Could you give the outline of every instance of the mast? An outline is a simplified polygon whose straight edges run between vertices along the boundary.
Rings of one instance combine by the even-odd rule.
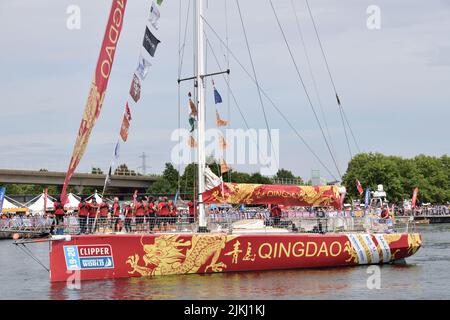
[[[196,9],[194,12],[196,17],[197,33],[196,41],[197,39],[196,53],[195,55],[197,60],[196,63],[197,70],[196,71],[196,88],[198,100],[198,127],[197,131],[198,135],[198,148],[197,152],[198,162],[198,193],[199,215],[199,232],[207,232],[207,224],[204,204],[202,198],[202,194],[205,190],[205,175],[204,177],[206,159],[205,150],[205,82],[204,84],[205,76],[204,45],[204,23],[202,19],[203,15],[203,0],[196,0]]]

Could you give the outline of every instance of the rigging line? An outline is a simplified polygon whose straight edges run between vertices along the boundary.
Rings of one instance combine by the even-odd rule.
[[[341,112],[345,115],[345,112],[343,108],[339,99],[339,97],[331,71],[326,56],[318,31],[315,21],[314,17],[310,8],[308,0],[305,0],[307,7],[315,32],[321,51],[326,67],[334,92],[335,93],[337,102]],[[360,151],[359,146],[357,142],[353,133],[353,131],[350,125],[347,120],[347,124],[350,130],[355,144],[358,150],[359,153]],[[345,129],[345,125],[343,122],[344,128],[344,129],[347,139],[347,134]],[[350,152],[351,154],[351,149]]]
[[[180,78],[181,74],[181,61],[182,63],[181,56],[181,26],[182,20],[181,16],[182,10],[182,0],[179,0],[179,18],[178,25],[179,23],[178,32],[178,78]],[[178,119],[177,120],[178,130],[182,129],[181,128],[181,86],[179,81],[177,84],[177,98],[178,106],[177,115]],[[178,192],[180,189],[181,181],[181,177],[180,173],[181,169],[181,161],[178,161],[178,173],[177,186]],[[179,133],[178,138],[178,145],[182,144],[181,143],[181,136]]]
[[[233,92],[230,87],[229,82],[224,74],[222,74],[222,76],[228,87],[230,91],[230,93],[233,98],[233,100],[242,118],[247,129],[251,134],[252,139],[256,146],[258,152],[262,159],[263,157],[266,161],[264,162],[268,162],[266,157],[262,154],[258,144],[257,141],[256,137],[254,136],[253,131],[251,131],[247,121],[241,109]],[[218,68],[222,71],[221,66],[216,54],[208,38],[206,36],[206,42],[210,49],[216,62]]]
[[[243,19],[239,3],[239,0],[235,0],[238,9],[240,20],[244,35],[247,49],[249,56],[252,68],[254,78],[256,82],[257,89],[260,102],[266,126],[267,131],[268,129],[268,134],[271,145],[274,155],[277,166],[278,167],[279,166],[279,162],[275,153],[275,149],[273,145],[272,137],[264,105],[258,80],[257,77],[255,68],[251,52]]]
[[[262,93],[265,97],[270,103],[277,111],[288,124],[293,131],[297,135],[307,148],[324,168],[330,175],[333,179],[338,180],[335,176],[322,161],[305,140],[290,122],[282,112],[276,105],[275,103],[268,95],[262,87],[260,87]],[[240,61],[227,45],[226,48],[229,53],[238,64],[247,76],[256,84],[255,80],[250,73],[246,69]],[[222,44],[224,44],[224,42],[215,30],[208,22],[204,17],[201,17],[204,21],[206,25],[210,28],[213,33]],[[244,116],[241,111],[234,95],[230,88],[230,92],[232,96],[234,101],[237,106],[240,113],[243,118],[247,128],[249,128]],[[226,82],[226,78],[224,77],[224,78]],[[228,86],[230,84],[227,82]]]
[[[291,0],[291,4],[296,21],[296,23],[300,38],[308,66],[308,69],[312,80],[313,86],[317,99],[321,112],[322,117],[324,122],[330,144],[333,151],[337,159],[336,151],[335,147],[334,147],[328,124],[323,107],[318,88],[316,80],[314,75],[312,66],[307,47],[304,38],[296,8],[294,4],[294,0]]]
[[[277,14],[273,5],[272,0],[269,0],[271,6],[278,25],[283,36],[286,45],[295,68],[298,76],[303,88],[307,98],[312,111],[318,124],[320,129],[326,145],[339,176],[342,180],[342,176],[341,174],[335,158],[329,144],[324,132],[321,124],[314,107],[302,77],[300,73],[299,69],[292,52],[283,29],[280,22]]]
[[[179,58],[180,56],[180,50],[181,52],[181,57],[179,62],[178,77],[179,79],[181,76],[182,69],[184,58],[185,49],[186,41],[188,27],[190,8],[191,0],[189,0],[187,10],[186,16],[186,20],[184,30],[183,44],[180,48],[180,44],[179,47]],[[180,0],[180,17],[181,15],[181,1],[183,0]]]

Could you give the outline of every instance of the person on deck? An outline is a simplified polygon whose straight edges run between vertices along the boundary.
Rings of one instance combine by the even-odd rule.
[[[143,225],[145,214],[145,204],[143,199],[142,196],[136,204],[134,209],[135,213],[136,221],[136,231],[141,232],[143,231]]]
[[[78,217],[80,229],[80,234],[82,234],[86,233],[87,219],[89,212],[90,205],[83,197],[78,205]]]
[[[161,228],[166,227],[167,227],[167,225],[170,214],[167,198],[168,197],[164,197],[158,204],[159,216],[160,214],[161,220]]]
[[[194,203],[191,201],[189,201],[187,205],[188,205],[189,213],[189,222],[190,224],[194,223],[195,217],[195,210]]]
[[[54,203],[54,209],[55,209],[54,213],[56,221],[56,225],[60,225],[61,223],[64,224],[64,216],[65,214],[64,207],[61,201],[56,200]]]
[[[131,232],[132,230],[131,226],[133,217],[133,210],[129,202],[127,202],[125,208],[124,207],[125,223],[125,228],[126,232]]]
[[[174,205],[172,200],[169,200],[168,203],[169,212],[170,220],[170,224],[173,225],[176,223],[176,217],[177,215],[176,206]]]
[[[386,205],[384,205],[380,215],[382,219],[388,219],[390,218],[389,209]]]
[[[156,216],[156,212],[154,204],[154,200],[152,196],[149,196],[148,199],[147,209],[149,222],[149,231],[152,231],[155,225]]]
[[[273,223],[275,226],[279,225],[281,216],[281,208],[277,205],[279,204],[273,204],[271,207],[271,218],[273,219]]]
[[[113,224],[114,232],[119,232],[120,212],[120,206],[119,202],[118,197],[115,197],[114,200],[112,207],[112,220]]]
[[[98,223],[95,227],[95,231],[94,229],[94,225],[97,214],[97,211],[99,207],[97,202],[96,201],[95,197],[94,197],[91,204],[89,208],[88,230],[88,233],[92,233],[96,231],[98,228]]]
[[[103,232],[105,231],[107,221],[109,212],[109,204],[103,200],[100,204],[99,206],[100,210],[99,208],[100,219],[99,224],[102,228]]]

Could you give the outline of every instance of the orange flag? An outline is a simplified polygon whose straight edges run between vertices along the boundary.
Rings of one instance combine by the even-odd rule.
[[[230,167],[228,165],[225,161],[224,159],[220,159],[220,166],[221,174],[223,174],[229,171],[230,171]]]
[[[217,127],[223,126],[227,126],[228,125],[228,121],[227,121],[220,119],[220,116],[217,110],[216,112],[216,123]]]
[[[220,135],[219,140],[220,147],[223,151],[224,150],[227,148],[227,145],[225,140],[222,135],[221,137]]]
[[[197,147],[197,143],[193,137],[191,135],[189,140],[188,143],[188,144],[191,148],[195,148]]]
[[[190,104],[191,113],[189,113],[193,116],[197,116],[198,113],[197,108],[195,104],[190,97],[189,102],[189,106]]]

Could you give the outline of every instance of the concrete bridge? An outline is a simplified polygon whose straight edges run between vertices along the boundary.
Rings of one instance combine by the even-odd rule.
[[[32,171],[26,170],[10,170],[0,169],[0,184],[24,184],[47,185],[45,186],[53,185],[62,186],[64,182],[65,172]],[[141,192],[146,189],[159,178],[154,176],[136,175],[111,175],[111,181],[107,186],[120,189],[123,193],[132,193],[136,189]],[[78,192],[82,193],[83,187],[103,187],[106,175],[104,174],[75,173],[72,177],[69,184],[71,186],[75,186]]]

